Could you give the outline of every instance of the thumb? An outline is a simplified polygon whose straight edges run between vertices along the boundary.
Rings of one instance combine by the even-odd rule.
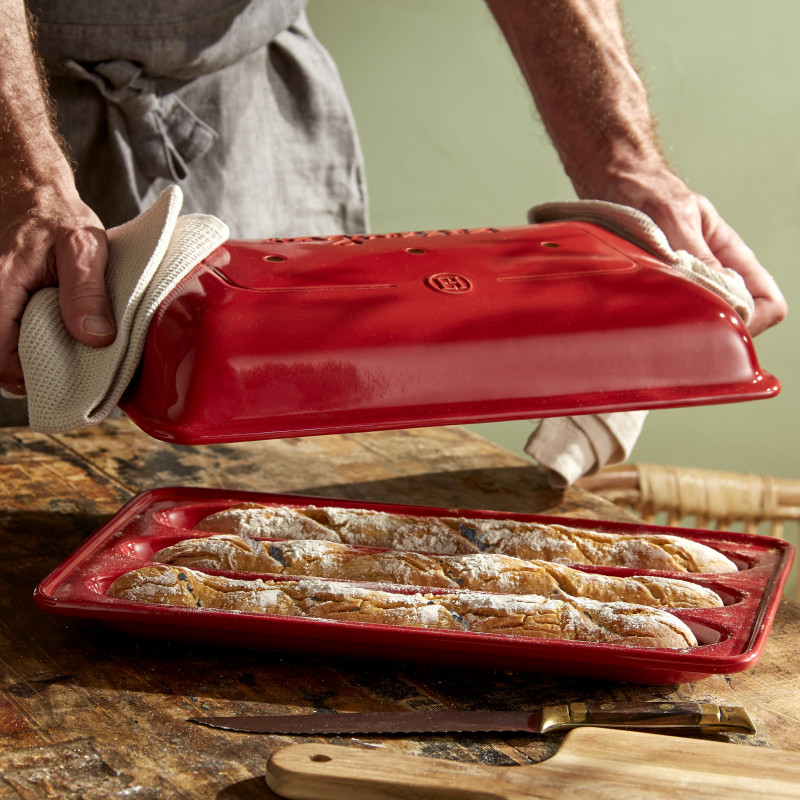
[[[110,344],[117,333],[105,285],[104,276],[107,257],[107,238],[102,228],[83,228],[66,233],[59,238],[54,249],[59,287],[60,308],[66,328],[75,339],[86,345],[99,347]]]

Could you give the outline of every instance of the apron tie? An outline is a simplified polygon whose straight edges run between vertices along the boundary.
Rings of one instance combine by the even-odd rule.
[[[143,74],[142,68],[128,60],[113,60],[88,67],[68,58],[62,65],[72,76],[91,82],[111,105],[119,110],[122,120],[110,115],[109,120],[112,130],[124,124],[127,129],[127,137],[139,169],[148,178],[162,178],[178,181],[187,177],[189,163],[207,151],[218,137],[217,132],[195,114],[180,98],[173,94],[159,95],[157,81]]]

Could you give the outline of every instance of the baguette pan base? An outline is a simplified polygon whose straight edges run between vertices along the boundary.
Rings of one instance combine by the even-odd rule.
[[[438,508],[313,497],[186,487],[161,487],[136,496],[38,585],[33,597],[40,609],[57,615],[92,619],[130,635],[195,640],[223,645],[338,656],[444,663],[455,666],[521,670],[650,684],[672,684],[699,680],[713,674],[729,674],[748,669],[758,661],[766,643],[792,561],[793,549],[789,543],[770,537],[692,529],[678,530],[639,524],[625,524],[499,512]],[[678,609],[671,612],[691,629],[699,645],[679,650],[411,627],[157,605],[107,597],[107,590],[120,575],[152,564],[153,554],[182,540],[197,537],[196,523],[212,514],[243,503],[303,508],[312,505],[373,510],[402,515],[436,517],[450,516],[562,525],[628,535],[674,533],[719,551],[738,566],[737,572],[691,575],[608,567],[580,567],[584,572],[610,575],[646,574],[686,580],[712,590],[725,602],[723,607]],[[227,578],[250,579],[256,575],[228,573]]]

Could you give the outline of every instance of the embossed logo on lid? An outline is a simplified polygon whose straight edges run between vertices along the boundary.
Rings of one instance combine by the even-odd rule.
[[[425,280],[426,284],[437,291],[454,294],[462,294],[473,289],[472,283],[466,277],[453,273],[438,273],[428,276]]]

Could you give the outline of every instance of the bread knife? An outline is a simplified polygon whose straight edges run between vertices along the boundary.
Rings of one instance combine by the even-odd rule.
[[[757,732],[745,708],[693,702],[616,703],[575,703],[547,705],[532,711],[457,711],[453,710],[293,714],[287,715],[256,715],[193,717],[189,721],[215,728],[239,732],[277,734],[331,734],[469,732],[520,732],[541,734],[583,727],[595,727],[671,731],[690,730],[703,733],[732,732],[751,734]]]

